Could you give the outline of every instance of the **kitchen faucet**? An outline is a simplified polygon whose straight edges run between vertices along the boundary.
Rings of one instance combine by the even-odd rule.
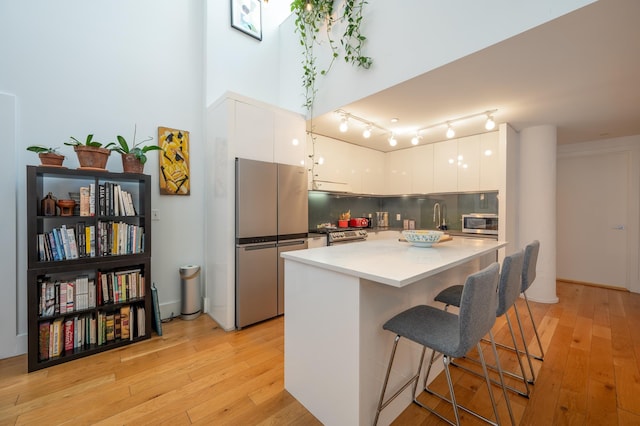
[[[439,202],[436,202],[433,207],[433,221],[436,227],[436,229],[440,229],[441,219],[441,207]],[[436,219],[436,212],[437,214],[437,222]]]

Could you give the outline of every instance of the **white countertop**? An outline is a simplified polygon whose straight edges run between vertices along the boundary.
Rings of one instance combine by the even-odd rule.
[[[464,263],[470,260],[495,251],[507,245],[506,242],[484,239],[455,238],[452,240],[437,244],[429,248],[414,247],[408,243],[393,239],[369,241],[285,252],[280,255],[285,259],[298,262],[374,281],[396,287],[402,287],[445,270]]]

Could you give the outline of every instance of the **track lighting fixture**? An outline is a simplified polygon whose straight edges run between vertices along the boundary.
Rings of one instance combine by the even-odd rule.
[[[348,130],[348,124],[346,116],[342,118],[339,128],[340,131],[344,133],[345,132]]]
[[[450,123],[447,123],[448,128],[447,129],[446,133],[446,137],[450,139],[454,137],[455,136],[455,132]]]
[[[491,114],[489,112],[487,115],[487,119],[485,123],[485,129],[489,131],[494,129],[496,124],[495,123]]]
[[[305,4],[305,8],[307,11],[311,11],[313,7],[312,2],[311,4],[311,0],[306,0]]]
[[[419,143],[422,138],[418,132],[416,132],[416,134],[412,137],[411,141],[412,145],[418,145]]]
[[[454,118],[417,129],[411,139],[411,145],[419,145],[422,138],[421,133],[426,130],[442,126],[446,126],[446,138],[450,139],[456,137],[456,133],[454,127],[455,123],[482,116],[486,117],[484,125],[486,130],[490,131],[495,129],[496,123],[494,119],[494,115],[499,110],[495,109]],[[340,109],[335,111],[340,117],[340,123],[339,128],[342,133],[348,131],[350,118],[364,126],[362,133],[363,138],[367,139],[371,137],[374,128],[379,129],[382,133],[391,134],[388,140],[391,146],[396,146],[398,142],[396,138],[394,130],[386,128],[366,119],[359,117]],[[398,122],[398,118],[392,118],[392,122]]]

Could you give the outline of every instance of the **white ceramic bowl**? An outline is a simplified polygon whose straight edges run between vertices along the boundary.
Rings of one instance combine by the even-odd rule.
[[[431,247],[435,243],[437,243],[444,234],[444,232],[435,230],[404,230],[402,232],[405,239],[409,242],[415,246],[422,247]]]

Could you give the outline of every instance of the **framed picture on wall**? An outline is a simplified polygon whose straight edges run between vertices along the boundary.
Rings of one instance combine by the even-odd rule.
[[[261,0],[231,0],[231,26],[259,40],[262,40],[262,35],[261,14],[262,4]]]

